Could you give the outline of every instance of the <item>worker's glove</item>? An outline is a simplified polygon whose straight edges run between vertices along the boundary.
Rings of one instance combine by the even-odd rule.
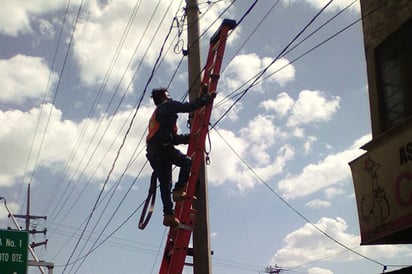
[[[173,139],[173,143],[176,145],[183,144],[188,144],[190,140],[190,134],[178,134],[180,135],[175,135]]]
[[[206,93],[201,95],[198,99],[200,101],[201,105],[205,105],[209,103],[210,103],[211,100],[216,97],[216,92],[211,92],[213,93]]]

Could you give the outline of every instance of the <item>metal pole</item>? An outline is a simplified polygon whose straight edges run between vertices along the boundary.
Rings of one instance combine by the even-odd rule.
[[[53,274],[54,264],[54,263],[42,261],[36,262],[37,261],[28,260],[28,265],[33,266],[38,266],[38,267],[42,266],[47,267],[48,271],[48,274]]]
[[[17,221],[14,216],[10,210],[7,205],[6,200],[4,197],[0,197],[0,200],[4,200],[4,204],[11,218],[17,229],[17,230],[21,231],[21,229]],[[34,252],[34,250],[29,246],[28,245],[28,249],[32,256],[35,262],[39,262],[39,260]],[[44,270],[39,265],[39,269],[42,274],[45,274]]]
[[[30,183],[28,183],[28,189],[27,202],[26,217],[25,221],[26,225],[26,231],[29,231],[30,227]]]
[[[194,207],[197,211],[195,226],[193,233],[193,251],[194,273],[197,274],[211,274],[211,267],[209,230],[207,198],[207,181],[205,165],[205,161],[204,160],[200,168],[199,179],[199,183],[196,190],[197,201],[194,202]],[[197,0],[186,0],[186,7],[188,27],[188,72],[189,96],[190,100],[194,100],[198,95],[201,83],[200,75],[201,71],[199,41],[199,18],[198,16],[199,12]]]

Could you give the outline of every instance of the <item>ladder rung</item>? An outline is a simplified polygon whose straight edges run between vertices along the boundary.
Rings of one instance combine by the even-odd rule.
[[[193,227],[189,225],[180,223],[178,227],[179,229],[188,230],[193,230]]]
[[[171,229],[168,236],[168,240],[166,244],[165,256],[163,258],[159,274],[171,274],[182,273],[185,262],[185,258],[191,251],[188,247],[192,231],[195,225],[197,210],[193,208],[193,202],[196,198],[193,194],[193,190],[195,191],[199,174],[200,162],[203,156],[203,150],[205,143],[205,138],[209,124],[210,112],[212,106],[205,106],[194,112],[194,116],[192,121],[191,136],[187,154],[188,156],[192,157],[193,163],[191,170],[191,174],[188,181],[188,187],[191,196],[184,200],[182,205],[178,207],[178,214],[181,222],[176,230]],[[203,76],[202,84],[207,90],[202,90],[202,93],[207,92],[210,94],[211,90],[216,90],[216,86],[219,79],[219,75],[228,33],[232,29],[236,28],[236,20],[224,19],[219,29],[210,39],[209,52]]]

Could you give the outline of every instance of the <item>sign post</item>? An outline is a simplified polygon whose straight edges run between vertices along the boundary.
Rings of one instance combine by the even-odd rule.
[[[0,230],[0,265],[1,273],[8,274],[27,274],[28,245],[28,232],[26,231]]]

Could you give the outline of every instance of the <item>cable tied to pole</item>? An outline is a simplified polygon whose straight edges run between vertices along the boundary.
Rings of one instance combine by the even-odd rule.
[[[206,143],[205,146],[204,152],[205,154],[205,161],[207,165],[210,165],[211,161],[210,162],[210,157],[209,155],[212,149],[212,147],[210,135],[210,131],[208,128],[207,134],[207,138],[209,146],[209,150],[206,149]],[[211,123],[209,123],[209,126],[211,126]]]
[[[174,51],[177,55],[178,54],[182,52],[183,56],[186,56],[187,54],[187,50],[184,49],[184,39],[182,38],[181,37],[183,33],[184,27],[184,23],[186,19],[186,13],[185,9],[182,10],[184,10],[183,14],[179,19],[176,15],[173,20],[173,24],[176,24],[177,30],[178,32],[177,37],[177,41],[174,47]]]

